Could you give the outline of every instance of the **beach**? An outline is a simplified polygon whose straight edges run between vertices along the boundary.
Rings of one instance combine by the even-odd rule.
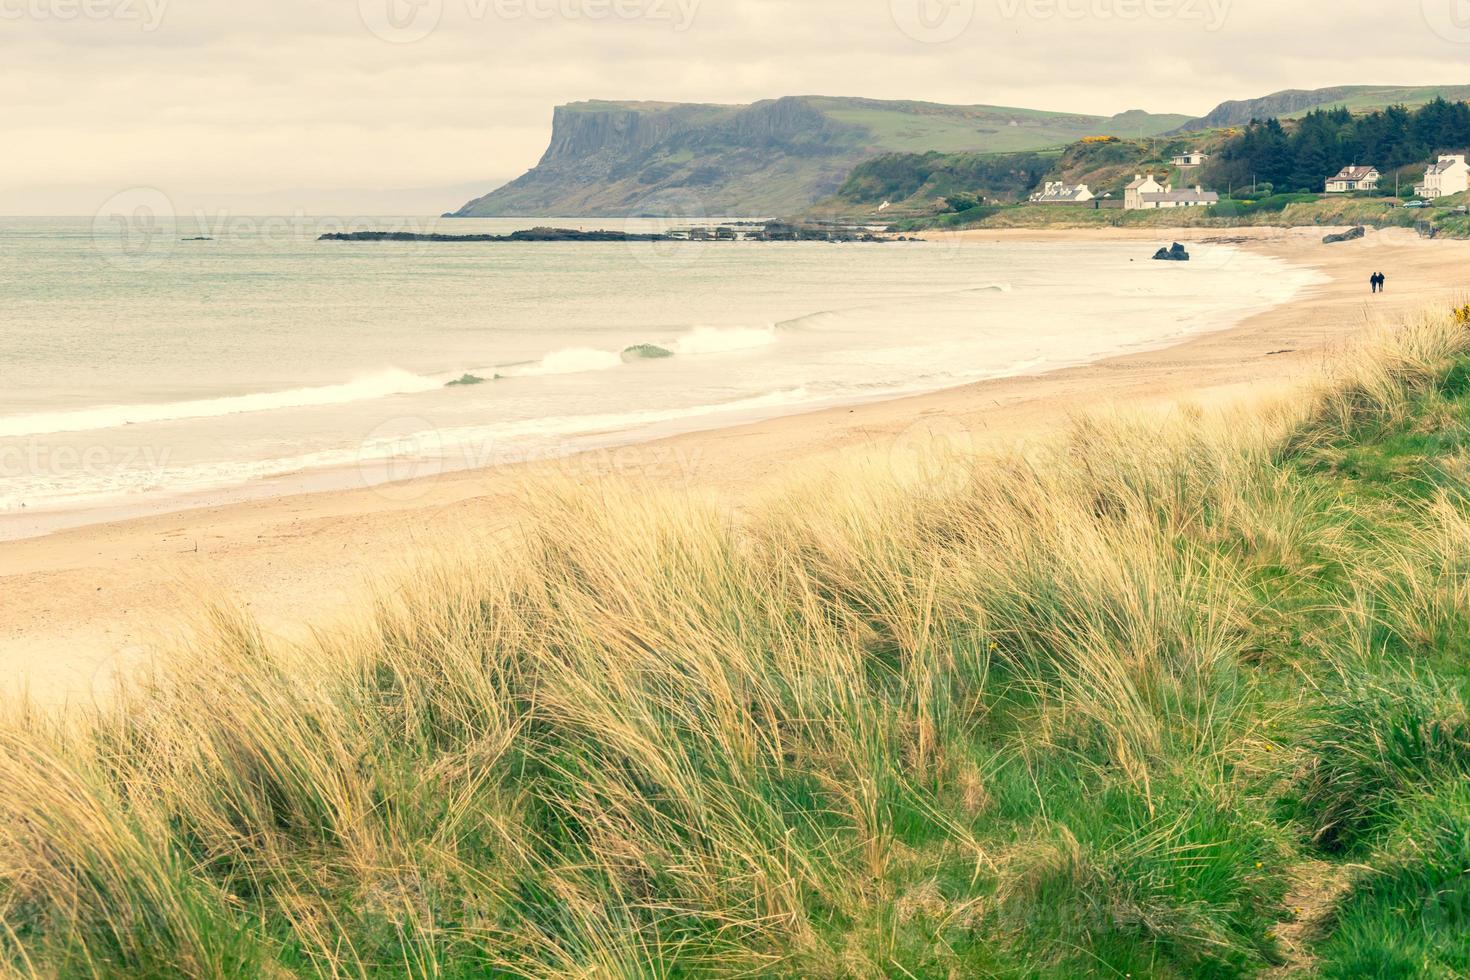
[[[212,601],[233,604],[250,611],[267,631],[293,639],[360,610],[372,587],[438,550],[493,536],[516,522],[528,488],[545,479],[589,483],[608,476],[646,482],[660,489],[714,495],[732,508],[854,454],[893,459],[937,437],[975,450],[1006,449],[1042,437],[1078,414],[1118,407],[1146,409],[1262,397],[1314,379],[1326,358],[1355,334],[1427,306],[1457,301],[1470,242],[1423,240],[1403,231],[1371,232],[1364,241],[1327,246],[1320,239],[1333,228],[1118,232],[958,233],[969,241],[1133,241],[1144,259],[1160,244],[1239,238],[1242,249],[1316,269],[1327,278],[1290,302],[1222,331],[1199,334],[1167,348],[1140,351],[1050,372],[998,378],[929,393],[791,415],[538,462],[466,470],[374,487],[313,492],[310,479],[282,481],[279,495],[67,529],[49,535],[0,543],[0,680],[49,705],[96,698],[116,671],[146,661],[150,650],[178,641]],[[1376,270],[1388,275],[1387,293],[1371,296],[1367,277]]]

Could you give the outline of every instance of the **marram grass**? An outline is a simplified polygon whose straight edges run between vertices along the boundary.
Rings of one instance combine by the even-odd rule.
[[[544,488],[516,539],[435,562],[388,588],[358,626],[288,649],[232,611],[90,716],[60,718],[12,703],[0,725],[0,960],[11,974],[40,977],[689,977],[1460,976],[1470,972],[1470,428],[1470,332],[1446,310],[1354,349],[1324,383],[1270,406],[1218,415],[1180,409],[1171,419],[1085,419],[1041,457],[977,459],[934,453],[921,480],[870,464],[792,490],[736,519],[715,505],[640,490]]]

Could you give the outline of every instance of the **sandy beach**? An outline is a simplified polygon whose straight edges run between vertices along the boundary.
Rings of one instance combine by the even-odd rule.
[[[797,415],[543,463],[455,473],[374,488],[290,495],[81,527],[0,545],[0,682],[48,704],[90,699],[118,669],[141,661],[158,645],[173,642],[210,601],[228,601],[250,610],[269,631],[298,637],[358,606],[372,584],[448,542],[493,533],[515,521],[524,486],[546,478],[590,481],[612,474],[672,489],[716,494],[734,506],[847,453],[889,453],[927,441],[931,432],[982,448],[1005,447],[1053,429],[1073,415],[1110,406],[1151,407],[1252,397],[1313,378],[1332,351],[1365,328],[1462,297],[1470,241],[1425,241],[1402,231],[1371,233],[1364,241],[1327,246],[1320,239],[1330,228],[1122,232],[960,233],[973,241],[1137,239],[1142,259],[1172,236],[1183,242],[1242,238],[1242,247],[1322,271],[1331,281],[1308,289],[1296,300],[1223,332],[1201,335],[1168,349],[1131,354],[1048,374],[994,380],[930,394]],[[1386,295],[1370,296],[1367,277],[1379,269],[1389,276]]]

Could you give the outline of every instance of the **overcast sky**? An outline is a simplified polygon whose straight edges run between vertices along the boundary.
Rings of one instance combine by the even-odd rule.
[[[1470,83],[1470,0],[889,0],[0,0],[0,213],[92,213],[113,193],[139,186],[159,188],[185,208],[258,206],[321,213],[389,202],[394,210],[447,210],[534,165],[546,144],[554,104],[593,98],[741,103],[789,94],[825,94],[1008,105],[1109,115],[1130,108],[1202,114],[1224,99],[1255,97],[1281,89],[1348,84]]]

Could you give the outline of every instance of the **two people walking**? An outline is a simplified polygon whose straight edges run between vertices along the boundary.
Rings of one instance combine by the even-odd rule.
[[[1386,276],[1380,272],[1375,272],[1370,279],[1373,294],[1384,292],[1386,287]]]

